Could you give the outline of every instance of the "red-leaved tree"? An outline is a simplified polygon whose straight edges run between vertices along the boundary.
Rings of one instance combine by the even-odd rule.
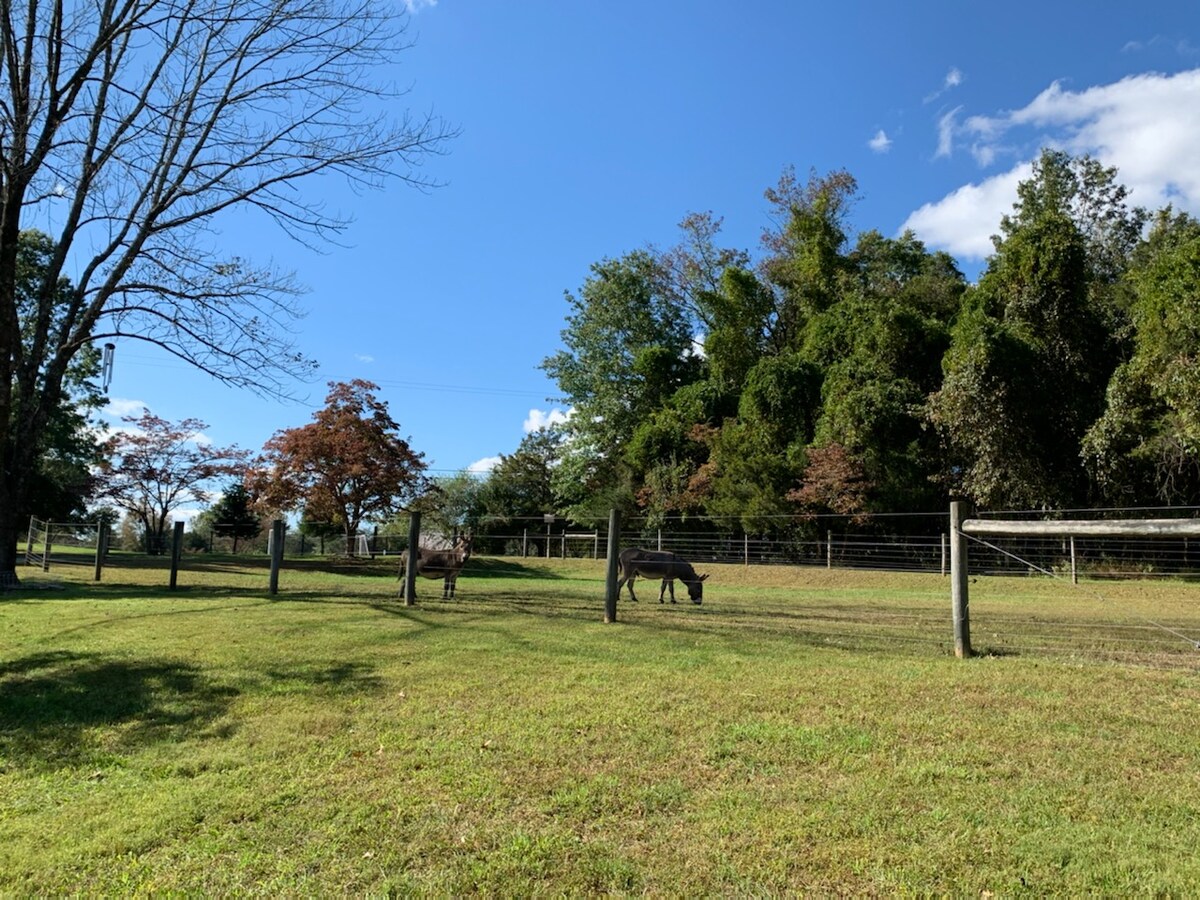
[[[796,503],[809,515],[828,513],[850,516],[852,523],[861,524],[867,520],[868,514],[867,500],[873,485],[867,477],[862,463],[851,455],[845,447],[835,442],[821,448],[813,448],[808,451],[809,460],[799,488],[788,492],[787,499]]]
[[[430,488],[423,455],[412,450],[408,442],[398,434],[398,424],[390,417],[386,403],[375,398],[376,384],[358,379],[348,382],[331,382],[325,406],[314,414],[312,424],[279,431],[267,442],[250,479],[251,490],[263,505],[280,511],[302,508],[307,521],[332,523],[344,529],[348,542],[365,520],[387,518],[408,505]]]
[[[148,552],[160,552],[165,546],[165,534],[169,515],[186,503],[207,503],[210,497],[208,486],[217,478],[243,475],[250,454],[235,447],[216,447],[202,437],[208,424],[190,417],[174,424],[155,415],[145,408],[140,416],[127,416],[122,419],[132,428],[116,433],[108,442],[109,460],[99,474],[98,497],[108,500],[141,524]]]

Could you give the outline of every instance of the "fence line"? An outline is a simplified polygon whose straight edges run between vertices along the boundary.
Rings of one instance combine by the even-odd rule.
[[[870,528],[854,528],[847,517],[824,517],[814,529],[812,520],[791,516],[789,524],[807,526],[802,536],[724,533],[685,527],[678,521],[669,521],[660,530],[634,519],[622,528],[618,544],[673,551],[692,561],[750,565],[793,565],[903,572],[948,573],[948,516],[916,513],[907,519],[897,516],[873,522]],[[972,572],[990,575],[1027,575],[1039,568],[1078,577],[1120,578],[1200,574],[1200,539],[1193,537],[1097,536],[1051,536],[1030,534],[1005,537],[1002,553],[978,545],[972,552]],[[551,529],[517,520],[513,528],[475,534],[475,553],[482,556],[604,558],[608,536],[606,527],[580,528],[578,524],[562,519]],[[92,560],[99,529],[95,523],[49,523],[33,520],[25,558],[29,565],[85,563]],[[344,536],[321,540],[291,528],[285,534],[284,555],[287,559],[348,555]],[[408,545],[407,534],[381,534],[376,531],[364,534],[351,545],[357,556],[400,556]],[[189,554],[228,550],[201,534],[184,545]],[[266,556],[267,546],[243,540],[246,555]]]

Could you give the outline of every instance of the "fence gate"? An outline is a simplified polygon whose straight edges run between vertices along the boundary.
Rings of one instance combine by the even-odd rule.
[[[25,552],[25,565],[40,567],[44,571],[49,571],[52,562],[56,565],[95,565],[99,570],[101,536],[104,530],[102,523],[72,523],[41,520],[31,515]]]

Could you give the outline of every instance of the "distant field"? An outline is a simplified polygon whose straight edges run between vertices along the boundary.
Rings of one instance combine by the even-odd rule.
[[[953,659],[947,578],[809,568],[710,566],[704,606],[657,604],[657,585],[638,581],[639,605],[621,599],[618,624],[603,625],[603,562],[472,559],[454,602],[440,601],[440,583],[421,581],[418,607],[398,604],[394,561],[290,564],[277,599],[268,599],[264,564],[188,556],[175,593],[166,591],[166,562],[117,558],[96,586],[86,565],[23,573],[31,589],[0,596],[0,894],[143,893],[655,894],[870,893],[1191,895],[1200,892],[1200,778],[1195,725],[1200,707],[1200,585],[1182,582],[1096,582],[1076,587],[1042,578],[978,579],[970,588],[975,661]]]

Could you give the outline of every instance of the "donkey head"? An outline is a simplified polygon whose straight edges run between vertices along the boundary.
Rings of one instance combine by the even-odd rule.
[[[469,558],[472,550],[473,540],[473,531],[464,531],[458,535],[453,544],[453,549],[456,555],[464,562]]]

